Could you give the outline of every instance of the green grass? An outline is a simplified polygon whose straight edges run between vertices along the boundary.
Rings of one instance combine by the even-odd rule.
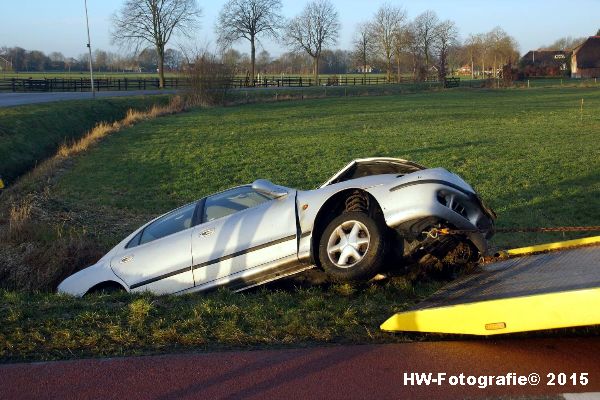
[[[47,191],[49,211],[77,217],[68,221],[93,234],[107,249],[147,218],[216,191],[262,178],[298,188],[314,188],[353,158],[375,156],[403,157],[430,166],[442,166],[459,174],[476,187],[486,201],[498,211],[500,227],[525,226],[600,225],[600,166],[598,134],[600,130],[600,90],[588,88],[556,88],[521,90],[455,90],[382,97],[345,97],[204,109],[144,122],[109,137],[88,153],[78,158]],[[359,343],[409,340],[422,337],[380,333],[377,326],[396,311],[403,310],[439,287],[440,283],[414,282],[398,276],[385,283],[297,288],[270,286],[243,294],[219,293],[178,297],[141,295],[95,296],[83,300],[54,295],[0,292],[0,359],[7,361],[135,354],[193,349],[210,349],[326,343]],[[495,245],[505,247],[562,239],[562,235],[522,235],[496,235]],[[32,275],[44,269],[31,265]]]
[[[414,286],[400,278],[386,284],[357,286],[339,285],[327,288],[263,289],[238,294],[224,291],[201,295],[155,297],[147,294],[137,295],[97,295],[84,299],[46,294],[27,295],[0,290],[0,361],[39,360],[97,356],[113,356],[195,349],[216,349],[251,347],[305,345],[316,343],[351,343],[405,341],[410,337],[406,335],[390,335],[380,331],[377,326],[394,312],[402,310],[422,299],[440,284],[419,284]]]
[[[149,96],[98,100],[92,101],[87,100],[59,102],[4,108],[0,108],[0,176],[9,183],[28,170],[54,153],[61,144],[79,138],[101,121],[111,122],[123,118],[128,109],[145,109],[155,104],[165,104],[168,100],[168,96]]]
[[[539,89],[534,90],[474,91],[450,91],[378,98],[343,98],[263,104],[201,110],[144,123],[108,139],[88,155],[78,160],[76,167],[58,183],[55,196],[74,209],[89,209],[101,204],[105,212],[124,209],[131,213],[156,214],[230,186],[251,182],[260,177],[291,187],[314,188],[350,160],[357,157],[386,156],[410,159],[428,166],[441,166],[459,174],[475,186],[500,216],[499,226],[550,226],[599,224],[600,210],[594,206],[600,193],[598,143],[600,128],[600,91],[591,89]],[[557,236],[499,235],[495,243],[504,246],[526,244]],[[583,97],[584,110],[579,112]]]

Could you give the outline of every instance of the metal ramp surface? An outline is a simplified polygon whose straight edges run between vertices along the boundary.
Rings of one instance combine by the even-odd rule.
[[[482,271],[465,276],[447,285],[427,299],[407,311],[394,315],[381,325],[381,330],[483,335],[489,335],[600,324],[600,245],[513,258],[484,266]]]

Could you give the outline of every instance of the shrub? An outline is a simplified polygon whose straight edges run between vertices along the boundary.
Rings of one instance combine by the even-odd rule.
[[[186,73],[190,83],[190,88],[187,94],[187,98],[190,103],[194,105],[208,105],[208,106],[225,104],[228,92],[231,87],[234,72],[232,67],[221,62],[211,53],[205,52],[195,57],[194,62],[189,65]]]

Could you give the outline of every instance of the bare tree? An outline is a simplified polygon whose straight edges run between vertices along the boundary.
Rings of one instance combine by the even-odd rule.
[[[558,39],[551,44],[546,46],[542,46],[539,50],[558,50],[567,51],[572,49],[578,45],[584,42],[588,37],[579,37],[574,38],[570,36],[566,36],[568,37],[563,37]]]
[[[111,33],[113,43],[134,48],[136,53],[147,44],[153,45],[157,53],[159,62],[159,79],[160,87],[164,88],[164,69],[165,47],[173,35],[180,35],[190,38],[193,31],[197,26],[201,12],[197,5],[196,0],[126,0],[121,9],[112,16],[113,29]]]
[[[280,0],[229,0],[223,7],[220,13],[216,29],[218,37],[218,42],[222,48],[226,48],[235,42],[241,39],[245,39],[249,41],[251,45],[251,72],[252,82],[254,81],[256,64],[256,47],[257,37],[262,34],[272,37],[277,37],[277,31],[280,26],[281,18],[280,12],[282,5]]]
[[[471,72],[471,79],[474,79],[475,75],[475,60],[478,59],[482,51],[483,44],[479,35],[475,35],[471,34],[466,40],[464,44],[464,48],[466,52],[470,64]]]
[[[376,13],[371,24],[372,29],[371,31],[377,51],[386,61],[387,80],[390,81],[392,72],[392,60],[394,53],[395,46],[394,45],[402,25],[406,18],[404,10],[398,7],[394,7],[388,4],[383,4]]]
[[[500,27],[496,27],[486,34],[486,46],[488,49],[488,53],[490,57],[489,63],[493,63],[493,67],[492,76],[497,77],[499,71],[503,65],[510,61],[512,62],[518,58],[518,44],[516,43],[515,39],[510,36]]]
[[[438,24],[438,17],[434,11],[428,10],[416,17],[414,22],[415,28],[415,33],[420,46],[423,57],[425,61],[425,66],[428,70],[430,64],[431,52],[434,41],[436,36],[435,31]]]
[[[411,47],[414,37],[411,30],[409,26],[405,26],[396,31],[394,38],[394,53],[396,60],[397,76],[397,80],[399,84],[401,81],[401,65],[403,58],[407,53],[411,55]]]
[[[422,65],[421,53],[419,43],[417,39],[416,30],[414,23],[410,23],[404,32],[405,49],[409,53],[412,60],[412,70],[413,80],[416,80],[422,78],[421,69]]]
[[[354,46],[354,58],[359,64],[362,68],[363,72],[363,77],[367,78],[366,77],[367,70],[369,66],[369,61],[372,44],[371,33],[371,27],[367,22],[359,24],[355,33]]]
[[[256,62],[258,67],[258,74],[262,73],[264,74],[268,73],[268,68],[272,61],[272,58],[270,54],[267,50],[262,50],[258,55]]]
[[[485,79],[486,77],[486,62],[489,56],[490,50],[489,40],[488,35],[484,33],[481,33],[476,35],[477,40],[480,46],[479,53],[481,68],[482,77]]]
[[[436,51],[438,58],[438,77],[441,82],[446,78],[447,72],[448,56],[451,48],[458,45],[458,29],[453,21],[446,20],[436,25],[434,32],[435,39],[432,45],[433,49]]]
[[[197,50],[187,52],[191,62],[185,72],[190,84],[186,94],[186,99],[190,104],[197,105],[221,105],[227,102],[228,94],[234,74],[233,66],[225,64],[215,55],[207,51]]]
[[[313,60],[314,73],[315,81],[318,82],[319,70],[319,63],[322,51],[326,46],[336,44],[340,27],[338,14],[333,5],[329,0],[314,0],[306,5],[302,13],[288,22],[285,40],[286,44],[296,51],[305,51]]]

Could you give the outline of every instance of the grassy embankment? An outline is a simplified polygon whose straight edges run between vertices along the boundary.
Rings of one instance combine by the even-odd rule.
[[[67,224],[91,231],[107,249],[146,218],[212,192],[262,177],[287,186],[313,188],[352,158],[372,156],[403,157],[430,166],[441,166],[456,172],[474,185],[500,216],[499,227],[526,226],[598,225],[600,210],[597,206],[600,193],[600,166],[598,133],[600,129],[600,91],[591,89],[552,89],[485,91],[451,91],[378,98],[344,98],[206,109],[141,123],[106,139],[93,150],[83,155],[47,189],[43,209],[51,214],[59,210]],[[3,291],[0,312],[0,358],[5,360],[63,358],[96,355],[114,355],[183,349],[341,342],[373,342],[406,340],[412,337],[387,335],[378,331],[379,323],[396,311],[402,310],[433,290],[439,283],[413,282],[399,276],[385,283],[292,289],[268,287],[241,295],[221,293],[180,297],[162,297],[121,295],[93,297],[81,300],[48,294],[31,295]],[[562,235],[498,235],[493,244],[503,247],[561,239]],[[30,265],[26,273],[35,276],[44,266]]]
[[[352,158],[371,156],[387,156],[411,159],[429,166],[441,166],[457,173],[473,184],[500,215],[499,226],[535,226],[584,225],[600,218],[596,200],[600,190],[599,173],[600,91],[589,89],[549,89],[545,90],[465,91],[429,93],[392,97],[311,100],[306,102],[287,102],[201,110],[141,124],[120,135],[108,139],[92,152],[78,160],[77,165],[58,182],[54,196],[72,210],[96,208],[100,204],[107,212],[124,209],[138,214],[156,214],[215,191],[263,177],[283,185],[304,188],[314,188]],[[504,247],[556,238],[548,235],[513,235],[506,237],[498,236],[495,243]],[[584,101],[583,114],[580,107],[582,97]],[[114,160],[108,166],[104,160]]]
[[[4,108],[0,108],[0,175],[7,183],[11,183],[18,177],[51,155],[55,153],[61,144],[75,140],[81,137],[99,122],[111,122],[124,118],[129,109],[144,110],[155,104],[164,104],[168,102],[168,96],[149,96],[98,100],[92,101],[87,100],[59,102]]]

